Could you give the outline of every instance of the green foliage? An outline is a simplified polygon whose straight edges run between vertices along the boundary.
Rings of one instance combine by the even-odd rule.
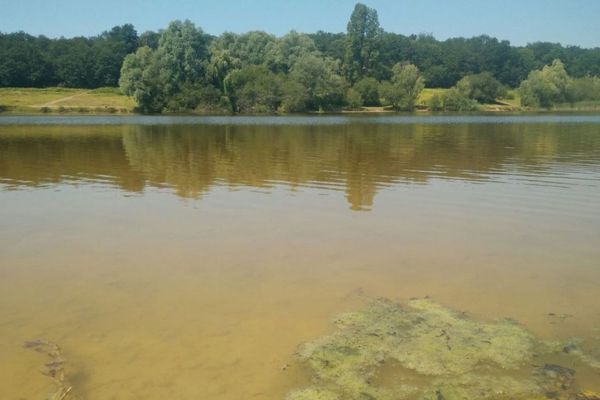
[[[249,65],[260,65],[264,63],[273,52],[273,47],[275,43],[275,37],[264,32],[256,31],[240,35],[227,32],[212,41],[209,47],[209,57],[206,74],[208,80],[223,91],[226,95],[225,81],[226,77],[233,71]]]
[[[443,101],[442,96],[438,94],[434,94],[427,102],[427,107],[432,111],[439,111],[443,110]]]
[[[456,85],[457,89],[467,97],[481,103],[494,103],[496,99],[502,97],[506,94],[506,90],[504,86],[488,72],[472,75],[468,75],[461,79]]]
[[[390,82],[386,82],[382,87],[382,93],[386,103],[392,105],[395,109],[411,111],[415,108],[415,104],[418,97],[424,88],[424,81],[417,67],[411,64],[396,64],[392,70],[393,74]]]
[[[240,66],[253,65],[258,65],[263,64],[276,39],[274,36],[261,31],[252,31],[241,35],[228,32],[223,34],[211,42],[211,53],[217,51],[225,51],[231,59],[237,60]]]
[[[569,90],[568,98],[573,102],[584,101],[596,101],[600,100],[600,77],[589,77],[578,78],[572,79],[571,84]]]
[[[549,108],[557,103],[562,103],[568,100],[570,90],[570,86],[572,81],[565,69],[564,65],[560,60],[556,59],[549,65],[545,66],[540,70],[532,71],[526,80],[522,82],[519,89],[521,97],[521,101],[524,106]]]
[[[355,82],[365,76],[370,76],[377,62],[377,41],[382,32],[379,24],[377,11],[360,3],[357,3],[350,18],[347,28],[345,59],[346,77],[351,82]]]
[[[138,44],[139,42],[139,47],[147,46],[154,50],[158,48],[159,41],[160,37],[160,33],[158,32],[151,31],[147,31],[143,33],[139,36]]]
[[[239,112],[272,112],[277,110],[281,101],[280,88],[281,84],[278,76],[269,70],[266,66],[260,65],[251,65],[238,70],[233,71],[226,79],[225,86],[234,111]]]
[[[299,33],[292,31],[291,32],[269,44],[266,54],[264,62],[272,71],[286,73],[290,70],[298,59],[305,55],[317,53],[317,49],[313,40],[308,35]]]
[[[344,60],[346,48],[346,33],[334,33],[319,31],[317,33],[307,35],[313,40],[318,51],[325,55],[341,62],[345,61]]]
[[[197,83],[193,84],[183,85],[178,92],[168,97],[165,108],[172,112],[186,112],[191,110],[195,110],[204,112],[221,113],[231,113],[233,107],[228,97],[222,95],[220,90],[210,84]]]
[[[119,85],[123,93],[133,97],[140,111],[147,113],[201,109],[218,109],[228,105],[235,112],[272,112],[280,108],[291,111],[327,110],[341,108],[345,103],[347,85],[340,74],[340,63],[319,53],[313,41],[309,36],[293,32],[279,39],[262,32],[251,32],[241,35],[226,33],[212,41],[190,21],[173,21],[158,37],[149,33],[143,34],[143,41],[149,44],[126,56],[120,71]],[[80,68],[93,59],[82,41],[83,50],[78,53],[79,58],[75,63],[70,61],[60,65],[61,74],[69,77],[66,84],[71,85],[91,79],[94,67]],[[117,37],[131,48],[136,47],[131,43],[135,33],[127,26],[107,33],[107,37]],[[110,68],[97,70],[97,78],[107,82],[110,78]],[[110,60],[114,52],[107,46],[99,60]]]
[[[65,52],[57,58],[56,63],[55,70],[61,85],[68,87],[90,87],[90,82],[94,82],[95,52],[89,41],[84,38],[74,38],[68,46],[65,46]]]
[[[309,97],[303,84],[299,81],[287,79],[283,83],[281,87],[281,110],[284,112],[301,112],[306,111],[308,107]]]
[[[180,112],[196,109],[201,103],[201,97],[203,86],[198,84],[190,84],[183,84],[176,93],[168,97],[166,107],[169,111]]]
[[[7,87],[40,87],[49,82],[56,83],[55,77],[54,67],[49,61],[46,54],[44,54],[43,47],[48,39],[40,37],[37,41],[33,36],[21,32],[17,33],[5,35],[0,33],[0,86]]]
[[[160,69],[160,78],[163,89],[167,96],[175,93],[181,89],[181,85],[188,85],[196,83],[202,80],[205,75],[205,61],[208,55],[207,38],[205,34],[190,21],[187,20],[183,22],[179,21],[174,21],[170,23],[167,29],[162,32],[156,52],[155,57]]]
[[[220,48],[217,46],[211,46],[210,52],[211,54],[207,69],[207,78],[216,86],[225,92],[225,79],[230,72],[241,67],[241,60],[233,56],[230,50]]]
[[[454,111],[476,111],[479,107],[478,103],[474,100],[469,98],[465,93],[458,88],[454,87],[445,92],[438,98],[434,95],[430,101],[429,106],[433,109],[435,106],[435,110]]]
[[[120,87],[123,93],[133,97],[138,105],[139,110],[145,113],[159,113],[166,109],[173,111],[180,111],[194,109],[201,105],[202,95],[206,92],[205,88],[209,86],[205,79],[207,66],[206,61],[208,57],[207,36],[190,21],[172,21],[166,30],[162,32],[156,50],[146,46],[139,48],[137,52],[126,57],[121,70]]]
[[[363,99],[361,95],[357,90],[353,88],[349,88],[346,93],[346,104],[349,109],[354,110],[360,109],[364,104],[363,103]]]
[[[155,113],[162,112],[166,105],[168,100],[165,93],[160,74],[160,67],[155,54],[149,47],[140,47],[135,54],[130,54],[125,58],[121,72],[120,87],[123,93],[134,98],[141,112],[146,113]]]
[[[103,40],[98,41],[94,46],[95,59],[94,76],[95,86],[117,86],[121,67],[125,56],[134,52],[138,47],[138,35],[132,24],[127,24],[122,26],[116,26],[109,31],[102,34]]]
[[[344,98],[347,85],[343,78],[339,75],[339,64],[330,58],[322,57],[312,54],[300,56],[290,71],[289,79],[295,82],[298,86],[293,88],[295,108],[301,105],[302,101],[298,95],[298,89],[302,87],[304,104],[302,110],[328,110],[341,107],[344,103]],[[293,104],[285,104],[287,109]]]
[[[70,39],[61,38],[57,39],[49,39],[43,36],[35,37],[21,32],[12,34],[0,34],[0,86],[25,87],[63,86],[71,87],[92,88],[106,86],[117,86],[121,65],[125,56],[138,48],[138,38],[135,30],[131,24],[121,26],[117,26],[99,36],[88,38],[78,37]]]
[[[380,88],[380,83],[376,79],[367,77],[362,79],[355,83],[353,87],[356,92],[360,95],[363,105],[368,106],[376,106],[380,105],[380,96],[379,92]]]

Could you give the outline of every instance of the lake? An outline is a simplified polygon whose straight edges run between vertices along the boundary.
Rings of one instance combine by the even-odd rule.
[[[26,340],[45,339],[60,345],[69,382],[77,399],[283,399],[290,391],[310,385],[311,371],[295,354],[301,344],[336,331],[331,321],[341,313],[364,308],[365,299],[384,297],[404,302],[425,297],[480,322],[511,318],[541,341],[574,341],[591,350],[600,348],[600,115],[462,116],[144,117],[0,117],[0,398],[12,400],[46,398],[56,384],[39,372],[48,358],[22,346]],[[600,391],[600,370],[576,360],[565,366],[576,371],[578,390]]]

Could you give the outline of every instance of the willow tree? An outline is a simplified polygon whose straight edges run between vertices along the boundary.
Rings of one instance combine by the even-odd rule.
[[[146,46],[142,47],[135,53],[129,55],[125,58],[121,71],[120,87],[123,92],[134,97],[140,110],[147,113],[160,112],[167,108],[175,110],[195,107],[198,103],[196,93],[206,86],[206,72],[208,61],[207,35],[190,21],[173,21],[161,34],[156,51]]]
[[[522,105],[527,106],[548,108],[557,103],[567,102],[572,81],[571,77],[567,74],[563,63],[557,59],[550,65],[545,66],[540,70],[532,71],[526,80],[522,82],[519,89]]]
[[[142,46],[134,53],[127,55],[124,60],[119,81],[120,88],[123,93],[134,98],[140,111],[144,113],[158,113],[162,112],[166,105],[166,98],[160,76],[160,67],[155,54],[148,46]]]
[[[206,64],[208,57],[208,37],[204,33],[201,28],[197,27],[190,21],[174,21],[170,23],[167,29],[163,31],[159,40],[159,45],[156,51],[156,56],[161,68],[161,75],[163,82],[165,91],[170,95],[180,90],[183,86],[196,84],[203,80],[205,76]]]

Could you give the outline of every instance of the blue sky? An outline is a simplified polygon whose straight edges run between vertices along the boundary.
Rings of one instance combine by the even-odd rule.
[[[304,32],[322,30],[334,32],[344,31],[355,0],[240,0],[236,1],[188,0],[0,0],[0,32],[10,32],[22,30],[36,35],[43,34],[52,37],[64,36],[95,35],[115,25],[126,23],[133,23],[138,31],[163,29],[172,19],[189,19],[209,33],[218,34],[224,31],[242,32],[258,29],[280,35],[292,29]],[[534,41],[549,41],[585,47],[600,47],[600,0],[365,0],[361,2],[378,9],[381,25],[385,30],[405,34],[431,33],[439,39],[458,36],[469,37],[485,33],[521,45]]]

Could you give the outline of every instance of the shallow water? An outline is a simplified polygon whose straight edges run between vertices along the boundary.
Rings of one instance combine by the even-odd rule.
[[[291,389],[305,386],[310,372],[294,358],[297,345],[333,331],[330,321],[338,313],[363,307],[363,296],[399,298],[431,296],[435,301],[479,319],[513,318],[540,339],[565,340],[574,336],[593,344],[600,337],[600,117],[596,116],[539,116],[361,117],[0,117],[0,394],[2,399],[44,399],[53,384],[39,372],[45,358],[21,345],[26,340],[44,338],[59,343],[68,362],[66,370],[78,399],[282,399]],[[600,371],[576,365],[581,389],[600,391]]]

